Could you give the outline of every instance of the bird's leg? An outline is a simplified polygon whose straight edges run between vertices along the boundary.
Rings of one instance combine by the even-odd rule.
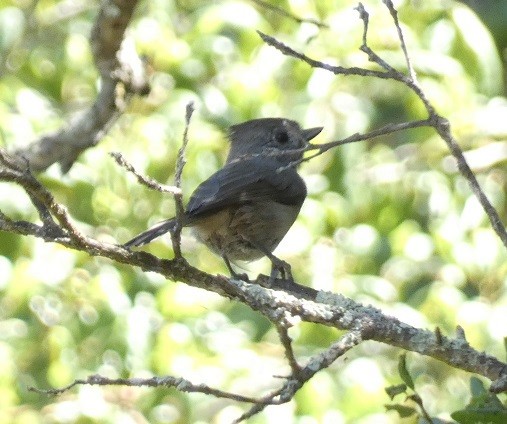
[[[274,255],[269,250],[258,244],[250,241],[250,243],[263,253],[271,262],[272,266],[270,275],[269,280],[269,285],[273,286],[278,275],[283,279],[292,282],[294,282],[292,275],[291,268],[290,264],[278,258]]]
[[[242,280],[246,282],[250,282],[250,281],[246,273],[237,273],[233,268],[230,261],[226,255],[222,253],[222,257],[232,277],[232,278]]]
[[[276,256],[269,252],[265,255],[270,259],[272,266],[269,282],[272,286],[278,274],[281,278],[294,282],[293,278],[290,264],[276,257]]]

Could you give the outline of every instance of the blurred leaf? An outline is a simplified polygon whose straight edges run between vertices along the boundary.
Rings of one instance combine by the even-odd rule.
[[[407,386],[413,390],[415,390],[415,386],[413,381],[406,366],[406,353],[404,353],[399,356],[398,369],[399,374],[402,379]]]
[[[461,424],[483,423],[502,424],[507,422],[507,409],[500,401],[496,395],[489,393],[485,393],[481,395],[473,397],[468,405],[464,409],[452,413],[450,416]]]
[[[460,56],[463,55],[463,63],[467,66],[473,67],[470,72],[471,75],[476,74],[480,89],[484,94],[491,95],[497,95],[502,93],[503,82],[501,77],[502,73],[502,66],[493,38],[487,29],[476,15],[468,7],[457,7],[452,9],[451,16],[455,24],[455,28],[458,32],[460,38],[456,43],[455,47]]]
[[[482,381],[478,378],[474,376],[473,375],[470,379],[470,388],[472,395],[473,398],[478,398],[487,394],[488,393]]]
[[[415,408],[397,404],[393,405],[385,405],[386,410],[391,411],[396,411],[399,415],[402,418],[406,418],[411,416],[417,413],[417,411]]]
[[[405,393],[407,389],[407,385],[405,384],[401,384],[394,386],[390,386],[386,388],[385,389],[385,390],[389,397],[393,400],[393,398],[399,394],[404,393]]]

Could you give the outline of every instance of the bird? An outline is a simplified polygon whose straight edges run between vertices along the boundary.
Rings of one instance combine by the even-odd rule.
[[[253,261],[265,256],[270,259],[272,265],[270,280],[275,279],[277,275],[292,280],[290,265],[276,257],[273,252],[296,220],[307,194],[305,182],[297,172],[297,168],[310,141],[322,131],[323,127],[302,129],[297,122],[283,118],[259,118],[231,126],[229,131],[230,149],[224,166],[199,185],[192,194],[181,218],[181,226],[192,228],[197,239],[221,257],[233,277],[248,278],[235,272],[231,264],[240,261]],[[122,245],[128,249],[135,246],[141,246],[168,232],[172,232],[176,225],[176,217],[161,222]]]

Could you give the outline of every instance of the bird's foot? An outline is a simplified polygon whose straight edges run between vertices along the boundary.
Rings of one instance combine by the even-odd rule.
[[[281,279],[286,280],[293,282],[293,278],[290,264],[272,255],[270,258],[272,265],[272,267],[269,279],[269,285],[273,285],[278,275]]]

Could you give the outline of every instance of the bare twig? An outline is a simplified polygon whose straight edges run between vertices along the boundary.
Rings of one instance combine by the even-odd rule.
[[[370,61],[378,64],[382,68],[386,70],[390,78],[396,79],[403,78],[403,74],[400,73],[379,56],[372,50],[368,46],[367,40],[369,21],[369,15],[361,2],[359,2],[358,6],[355,8],[358,12],[363,23],[363,27],[362,44],[360,50],[367,54]]]
[[[478,199],[489,219],[494,230],[507,249],[507,232],[496,209],[493,206],[481,188],[478,181],[465,158],[463,153],[452,133],[448,120],[436,114],[432,118],[432,125],[447,145],[457,162],[458,168],[463,177],[467,180],[472,191]]]
[[[169,186],[161,184],[155,180],[140,173],[134,168],[132,164],[125,159],[121,153],[117,152],[110,152],[110,154],[115,160],[118,164],[134,175],[135,175],[139,183],[144,185],[151,189],[162,192],[170,193],[174,195],[181,193],[181,189],[176,186]]]
[[[14,233],[22,235],[34,235],[41,238],[45,239],[43,232],[43,227],[26,221],[15,221],[6,216],[1,210],[0,212],[0,230],[2,231]],[[54,241],[55,237],[52,235],[48,237],[48,241]]]
[[[310,23],[315,25],[321,28],[328,28],[329,26],[322,22],[315,19],[307,18],[300,18],[288,12],[284,9],[280,7],[271,4],[265,1],[261,0],[250,0],[253,2],[266,9],[271,10],[280,15],[288,18],[298,23]]]
[[[262,397],[262,401],[255,404],[248,410],[238,418],[232,421],[232,424],[238,424],[252,417],[261,412],[270,404],[268,401],[273,399],[279,394],[280,390],[279,390],[263,398]]]
[[[14,181],[23,187],[35,206],[43,223],[43,227],[46,231],[48,237],[62,237],[65,229],[66,234],[77,240],[81,240],[85,237],[74,225],[65,207],[57,203],[49,191],[45,189],[42,185],[32,174],[27,162],[24,158],[17,155],[10,155],[0,148],[0,165],[2,165],[0,172],[0,176],[4,175],[4,180],[9,181]],[[58,228],[52,217],[55,217],[62,228]]]
[[[393,79],[392,75],[384,71],[369,70],[367,69],[356,67],[351,67],[347,68],[345,67],[332,65],[313,59],[302,53],[296,51],[287,45],[260,31],[257,32],[264,42],[282,52],[284,55],[291,56],[306,63],[312,67],[324,69],[335,74],[347,75],[370,76],[385,79]]]
[[[185,152],[188,142],[188,133],[191,119],[194,109],[193,102],[189,102],[186,107],[185,126],[182,144],[178,152],[175,174],[175,184],[179,191],[174,197],[176,213],[176,223],[171,232],[171,239],[174,252],[176,258],[182,258],[181,245],[181,232],[183,224],[184,208],[182,197],[181,184],[181,179],[183,170],[186,163]]]
[[[252,406],[250,409],[233,422],[239,423],[255,415],[260,412],[267,406],[273,404],[282,404],[291,400],[299,389],[318,372],[330,366],[333,362],[362,341],[361,332],[354,330],[344,335],[336,342],[324,351],[310,358],[310,359],[304,367],[293,368],[293,374],[289,377],[281,388],[276,390],[262,398],[262,402]],[[289,348],[290,352],[292,352],[292,348]]]
[[[364,52],[368,57],[369,60],[377,64],[381,67],[386,70],[386,78],[392,79],[401,82],[413,91],[417,95],[424,105],[430,117],[434,115],[435,111],[433,107],[422,90],[418,85],[417,81],[413,79],[411,74],[408,76],[397,70],[390,65],[378,55],[368,46],[367,39],[369,16],[361,2],[355,9],[359,12],[360,18],[363,22],[363,41],[360,50]],[[404,44],[404,39],[402,31],[398,21],[395,19],[395,24],[402,43]]]
[[[320,353],[311,357],[307,364],[302,369],[300,373],[303,377],[303,381],[307,381],[319,371],[330,366],[335,361],[342,356],[348,351],[363,341],[363,340],[371,337],[371,330],[368,325],[363,325],[360,330],[354,329],[344,335],[327,349]]]
[[[383,4],[384,3],[388,9],[392,17],[397,30],[400,43],[406,61],[409,77],[415,82],[417,83],[416,74],[412,65],[410,57],[408,53],[404,37],[398,17],[398,13],[393,4],[391,0],[383,0]]]
[[[282,321],[275,323],[278,333],[281,342],[285,350],[285,355],[288,361],[292,371],[292,374],[297,376],[301,369],[301,368],[296,359],[292,346],[292,340],[288,333],[288,327],[287,323]]]
[[[109,378],[99,375],[92,375],[85,379],[77,379],[70,384],[64,387],[56,389],[42,389],[34,387],[29,387],[28,390],[33,392],[50,395],[59,395],[78,385],[97,385],[102,386],[111,385],[132,386],[141,387],[145,386],[150,387],[173,387],[182,392],[193,393],[201,393],[213,396],[218,398],[231,399],[239,402],[258,403],[258,399],[224,391],[210,387],[204,384],[195,384],[186,379],[169,376],[145,378]]]
[[[359,141],[363,141],[373,139],[377,137],[391,134],[397,132],[431,125],[430,120],[426,119],[413,121],[400,123],[391,123],[372,131],[362,134],[356,133],[344,139],[327,143],[315,145],[311,145],[305,149],[308,150],[317,150],[318,154],[326,152],[332,148],[342,145]],[[311,156],[303,160],[308,160],[315,156]]]
[[[374,139],[374,138],[391,134],[400,131],[427,126],[431,126],[429,118],[428,119],[420,120],[400,123],[396,124],[388,124],[382,127],[364,134],[356,133],[344,139],[322,144],[308,144],[310,145],[303,150],[310,151],[316,150],[316,152],[297,161],[291,162],[288,166],[279,168],[279,171],[291,166],[298,166],[300,163],[308,161],[324,153],[333,148],[343,145],[356,142]]]
[[[367,36],[369,16],[363,5],[359,2],[357,9],[363,22],[363,43],[360,49],[368,55],[369,60],[379,65],[385,71],[376,71],[353,67],[347,68],[339,66],[334,66],[312,59],[305,55],[296,51],[277,40],[259,31],[258,32],[262,39],[268,44],[276,48],[284,54],[303,61],[313,67],[324,69],[335,74],[348,75],[371,76],[398,81],[403,83],[417,95],[425,107],[428,113],[428,119],[419,121],[412,127],[429,125],[433,127],[445,142],[458,164],[458,168],[469,184],[472,191],[476,196],[487,214],[493,228],[506,248],[507,246],[507,232],[500,218],[498,213],[488,200],[466,160],[460,147],[452,135],[449,122],[444,118],[438,115],[415,79],[413,79],[414,72],[407,76],[398,71],[377,55],[367,44]],[[342,141],[333,142],[329,148],[350,142],[356,141],[356,135],[352,135],[350,141],[346,139]],[[395,23],[401,41],[404,46],[403,33],[396,16]],[[316,153],[302,160],[308,160],[320,154],[320,150]],[[390,8],[391,6],[389,1],[386,5]]]
[[[187,104],[186,108],[185,123],[185,127],[183,135],[183,141],[178,153],[175,175],[175,185],[181,189],[181,179],[183,170],[186,163],[185,153],[188,142],[188,134],[191,118],[194,111],[194,104],[192,101]],[[181,208],[183,206],[180,204]]]
[[[341,337],[338,341],[334,343],[327,349],[322,352],[311,357],[305,366],[299,369],[298,374],[293,376],[293,379],[288,379],[280,393],[280,402],[286,402],[293,398],[296,392],[318,372],[328,367],[349,350],[358,345],[363,339],[360,330],[355,330],[347,333]],[[366,328],[361,331],[367,331]]]

